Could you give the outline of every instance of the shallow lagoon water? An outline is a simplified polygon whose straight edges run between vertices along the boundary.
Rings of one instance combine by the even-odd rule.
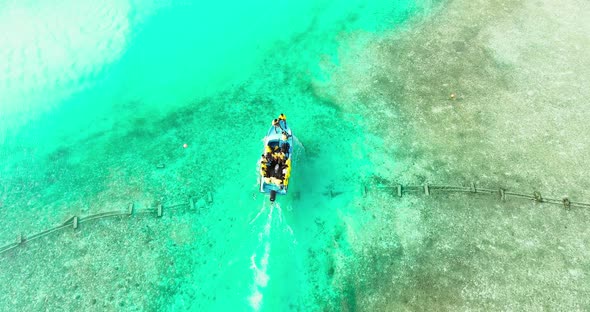
[[[45,289],[39,293],[26,292],[7,301],[13,304],[25,302],[34,309],[54,307],[52,299],[82,300],[87,309],[108,309],[125,306],[129,309],[206,310],[311,310],[340,307],[343,297],[351,297],[346,276],[338,278],[338,267],[354,261],[354,254],[347,244],[345,219],[355,216],[354,196],[360,196],[361,183],[373,170],[364,155],[381,144],[381,140],[365,131],[366,117],[361,114],[345,114],[314,92],[314,87],[330,80],[330,70],[338,65],[338,54],[348,49],[341,39],[356,33],[375,35],[395,28],[421,7],[411,1],[343,2],[331,1],[197,4],[186,1],[123,2],[13,1],[3,3],[0,15],[3,42],[0,55],[11,61],[4,63],[0,75],[2,160],[2,239],[10,242],[16,233],[32,233],[59,224],[73,215],[88,215],[127,206],[130,201],[144,207],[213,194],[214,202],[199,215],[164,221],[173,232],[175,224],[185,231],[163,234],[157,241],[165,243],[146,255],[136,232],[129,228],[128,257],[167,258],[162,270],[125,288],[127,296],[120,293],[102,298],[100,294],[115,292],[108,283],[89,283],[84,272],[90,275],[99,258],[126,262],[114,267],[128,280],[149,272],[127,263],[119,250],[101,244],[104,228],[65,249],[63,254],[49,256],[38,251],[32,258],[18,252],[9,256],[6,273],[16,279],[28,274],[29,266],[49,258],[55,267],[43,269],[25,290],[58,278],[61,267],[74,265],[81,273],[72,278],[82,286]],[[299,142],[290,195],[279,198],[277,206],[270,206],[266,197],[256,191],[256,164],[261,148],[261,140],[270,123],[280,113],[285,113]],[[141,290],[165,289],[156,299],[140,297]],[[86,243],[103,246],[94,256],[87,254]],[[153,220],[139,228],[150,233]],[[348,192],[332,200],[330,192]],[[52,237],[39,245],[54,243]],[[343,305],[355,306],[353,298]],[[102,270],[114,270],[108,263]]]
[[[73,306],[84,310],[175,311],[182,310],[353,311],[587,310],[590,305],[588,205],[563,206],[564,196],[574,203],[589,202],[588,171],[588,94],[590,37],[587,0],[466,1],[426,3],[386,2],[245,3],[198,4],[176,1],[138,2],[3,2],[0,11],[0,55],[13,61],[0,64],[1,159],[0,170],[0,239],[8,244],[17,237],[26,242],[0,254],[0,306],[9,310],[58,310]],[[266,197],[257,192],[255,166],[269,121],[284,112],[299,142],[290,193],[271,208]],[[424,184],[462,186],[465,192],[444,192],[434,186],[428,196]],[[65,223],[64,229],[29,242],[32,234]],[[88,216],[111,211],[123,212],[121,216],[88,221]],[[502,200],[500,189],[517,193]],[[195,199],[198,209],[188,210],[189,198]],[[132,203],[136,212],[131,217],[125,212]],[[395,189],[398,182],[404,186],[401,198]],[[72,216],[82,217],[74,230]],[[163,217],[155,212],[162,203]]]

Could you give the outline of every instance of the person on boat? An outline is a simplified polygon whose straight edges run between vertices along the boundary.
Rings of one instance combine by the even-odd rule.
[[[272,156],[270,152],[268,152],[266,153],[261,155],[261,157],[260,162],[263,163],[263,162],[266,163],[270,163],[272,160]]]
[[[272,122],[272,126],[276,127],[280,126],[279,123],[279,119],[274,119]]]
[[[271,154],[272,160],[273,163],[278,161],[278,156],[276,152],[274,152]]]
[[[282,167],[281,165],[281,170],[279,176],[279,178],[283,181],[287,179],[288,175],[289,174],[287,165],[283,165]]]
[[[266,177],[267,175],[267,167],[265,163],[263,163],[262,165],[261,163],[260,172],[261,176]]]
[[[266,160],[266,161],[270,163],[272,161],[273,157],[272,158],[273,151],[270,146],[266,146],[265,149],[265,154],[264,152],[263,156]]]
[[[282,113],[280,114],[278,119],[281,120],[286,121],[286,116]]]
[[[280,162],[275,162],[271,168],[272,168],[271,173],[270,175],[277,178],[280,178],[281,171],[282,166],[281,166]]]
[[[281,179],[280,181],[278,178],[271,176],[268,180],[267,184],[275,184],[277,185],[281,183]],[[265,181],[266,183],[266,180]]]
[[[283,143],[281,147],[281,151],[285,154],[287,154],[289,151],[290,146],[288,142],[284,142],[286,143]]]
[[[272,154],[273,159],[272,164],[278,166],[276,170],[277,172],[277,174],[281,172],[285,164],[285,154],[281,152],[277,152]]]

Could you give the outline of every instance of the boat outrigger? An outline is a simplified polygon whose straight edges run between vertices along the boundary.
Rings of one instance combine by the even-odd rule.
[[[293,138],[291,129],[287,126],[286,117],[283,113],[278,118],[273,120],[272,124],[264,140],[264,148],[263,153],[259,162],[259,172],[260,192],[270,194],[270,201],[274,202],[277,194],[286,195],[288,188],[292,162]]]

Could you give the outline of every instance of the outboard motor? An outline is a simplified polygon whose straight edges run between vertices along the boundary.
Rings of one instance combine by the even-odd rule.
[[[275,201],[277,193],[275,190],[271,190],[270,193],[270,201],[273,202]]]

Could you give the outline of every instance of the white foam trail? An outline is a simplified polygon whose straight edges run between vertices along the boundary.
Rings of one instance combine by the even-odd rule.
[[[300,142],[296,136],[293,136],[294,140],[298,147],[299,148],[301,148],[304,152],[305,150],[305,149],[304,145]]]
[[[271,205],[263,232],[259,234],[259,240],[261,243],[265,239],[263,255],[260,260],[260,266],[257,265],[256,260],[257,255],[256,252],[250,257],[251,263],[250,267],[254,272],[254,283],[253,292],[248,299],[251,306],[255,311],[259,311],[262,304],[263,296],[261,292],[261,289],[266,287],[270,278],[267,273],[268,266],[271,248],[270,240],[269,240],[271,231],[272,221],[272,214],[274,209],[274,205]],[[265,207],[264,203],[262,208],[256,217],[251,223],[264,211]]]
[[[278,208],[277,209],[279,212],[279,223],[282,223],[282,210],[278,202],[277,203],[276,201],[274,205]]]
[[[249,301],[251,306],[255,311],[259,311],[262,300],[262,295],[256,286],[254,292],[249,298]]]
[[[306,152],[304,145],[300,142],[296,136],[293,136],[296,147],[293,157],[293,162],[299,163],[298,162],[299,160]]]
[[[254,219],[249,222],[249,224],[251,224],[257,220],[257,219],[262,213],[265,210],[266,206],[266,201],[264,201],[263,204],[262,208],[260,210]]]
[[[293,239],[293,244],[297,244],[292,228],[287,224],[283,222],[281,205],[277,202],[273,202],[270,206],[266,221],[263,228],[258,234],[259,243],[255,250],[263,249],[260,256],[255,251],[250,258],[250,267],[254,274],[254,281],[251,294],[248,298],[250,305],[254,311],[259,311],[263,303],[263,296],[262,291],[268,284],[270,277],[267,272],[270,257],[271,247],[271,234],[273,222],[273,213],[276,209],[278,211],[279,223],[282,229],[281,231],[288,232]],[[255,218],[249,223],[251,224],[259,217],[266,208],[265,202]]]

